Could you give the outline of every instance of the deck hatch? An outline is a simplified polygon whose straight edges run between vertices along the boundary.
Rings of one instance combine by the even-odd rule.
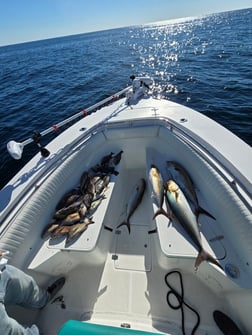
[[[143,225],[131,224],[131,232],[129,235],[127,228],[123,227],[120,229],[116,235],[116,248],[114,258],[113,256],[115,269],[129,270],[142,271],[146,272],[151,271],[151,260],[150,243],[150,239],[148,233],[148,226]]]

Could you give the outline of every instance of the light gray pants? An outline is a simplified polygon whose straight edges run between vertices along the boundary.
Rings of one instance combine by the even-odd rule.
[[[47,291],[40,288],[32,277],[26,274],[20,270],[10,265],[6,265],[6,267],[0,275],[0,334],[7,335],[29,335],[34,334],[32,328],[26,328],[21,325],[15,320],[9,317],[4,306],[10,304],[12,305],[15,304],[30,308],[41,308],[45,306],[49,299],[49,295]]]

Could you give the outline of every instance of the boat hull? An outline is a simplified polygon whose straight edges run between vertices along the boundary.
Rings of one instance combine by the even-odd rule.
[[[200,313],[202,320],[197,334],[221,334],[213,318],[213,311],[223,310],[235,321],[244,332],[252,329],[251,319],[248,312],[252,302],[252,286],[250,261],[252,252],[250,247],[252,222],[250,210],[251,203],[249,182],[252,178],[247,166],[251,151],[248,146],[215,122],[187,108],[168,101],[146,97],[129,106],[124,98],[77,123],[48,145],[51,155],[42,159],[38,154],[19,172],[1,192],[2,205],[1,212],[2,221],[0,247],[10,251],[10,263],[33,275],[43,287],[54,277],[65,275],[67,280],[63,291],[66,308],[62,309],[58,303],[50,304],[42,311],[31,315],[15,309],[10,312],[28,323],[36,322],[45,333],[57,334],[63,323],[70,319],[115,326],[128,325],[134,329],[170,334],[181,334],[181,313],[168,305],[167,294],[170,290],[165,279],[167,274],[175,270],[180,272],[183,279],[184,295],[183,299]],[[213,215],[216,220],[200,214],[199,221],[203,247],[217,259],[225,270],[221,270],[205,261],[195,274],[194,264],[197,251],[190,239],[178,223],[163,216],[152,219],[157,209],[148,181],[142,202],[130,219],[131,234],[126,227],[116,228],[124,219],[130,192],[139,178],[148,179],[149,168],[153,164],[157,165],[165,181],[168,177],[165,162],[174,160],[185,166],[192,179],[200,205]],[[72,244],[67,245],[64,237],[52,240],[48,238],[42,240],[41,235],[44,228],[52,219],[58,202],[66,192],[77,186],[83,173],[99,163],[104,155],[123,151],[122,159],[116,168],[118,175],[112,175],[104,199],[93,216],[94,223]],[[186,310],[186,332],[196,325],[196,315]],[[176,273],[169,277],[169,283],[181,292],[180,281]],[[225,137],[229,145],[219,139],[220,134]],[[230,140],[235,151],[230,150]],[[165,202],[165,210],[170,211]],[[240,158],[236,155],[240,149]]]

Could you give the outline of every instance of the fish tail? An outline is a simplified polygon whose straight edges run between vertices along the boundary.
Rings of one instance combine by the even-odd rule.
[[[207,261],[218,266],[218,267],[224,271],[223,267],[219,264],[219,263],[214,257],[204,250],[202,249],[199,253],[196,259],[195,264],[195,270],[197,271],[199,266],[203,261]]]
[[[66,244],[69,244],[73,239],[76,235],[73,233],[69,232],[66,237]]]
[[[199,218],[197,217],[201,214],[203,214],[215,220],[217,219],[210,213],[203,208],[199,206],[197,209],[196,217]]]
[[[117,228],[122,227],[120,226],[126,225],[128,229],[130,235],[131,229],[129,220],[126,221],[124,221],[115,228]]]
[[[163,215],[167,217],[169,220],[170,218],[170,216],[163,208],[159,208],[155,214],[154,213],[153,220],[159,215]]]

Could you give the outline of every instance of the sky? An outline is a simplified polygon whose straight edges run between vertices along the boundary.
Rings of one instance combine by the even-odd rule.
[[[252,8],[252,0],[0,0],[0,46],[44,39],[115,28],[145,24],[165,20],[188,17],[196,17],[213,13],[246,8]]]

